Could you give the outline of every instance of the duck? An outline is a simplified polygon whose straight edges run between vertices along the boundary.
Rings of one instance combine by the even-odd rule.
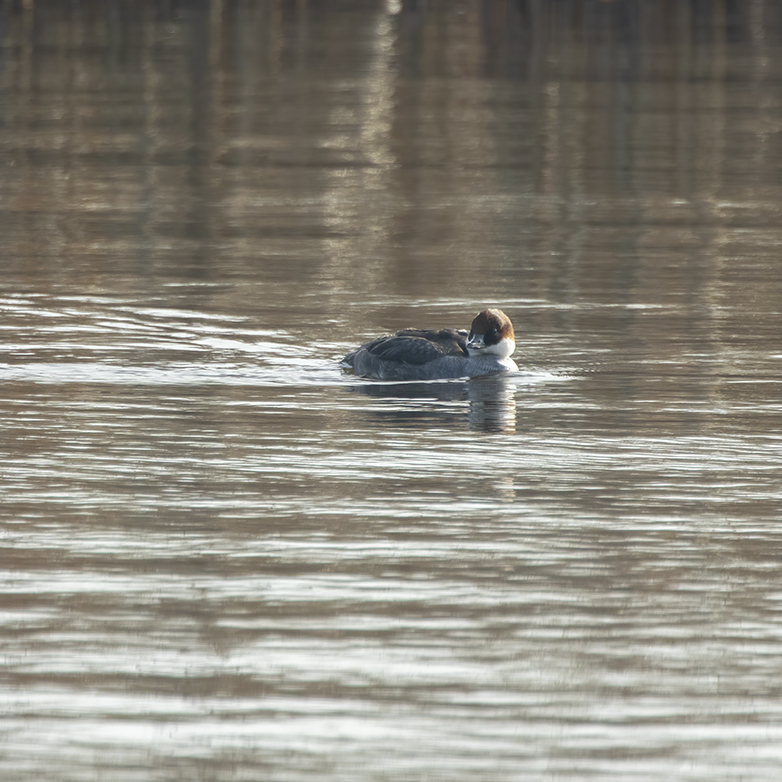
[[[364,378],[386,381],[417,381],[467,378],[519,370],[511,356],[515,349],[515,336],[510,318],[500,309],[486,308],[474,317],[469,331],[449,328],[434,330],[408,328],[374,339],[344,356],[340,364],[347,371]]]

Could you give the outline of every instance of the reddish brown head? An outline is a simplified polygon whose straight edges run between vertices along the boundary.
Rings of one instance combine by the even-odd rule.
[[[467,349],[470,355],[477,355],[494,354],[505,358],[511,355],[515,349],[515,338],[512,323],[506,314],[498,309],[485,309],[474,318],[467,344]]]

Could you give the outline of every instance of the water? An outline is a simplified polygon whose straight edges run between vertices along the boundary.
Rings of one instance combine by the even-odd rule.
[[[772,3],[472,2],[454,3],[8,3],[0,9],[0,582],[1,770],[6,780],[507,780],[776,780],[782,765],[780,530],[782,458],[780,152],[782,51],[778,9]],[[516,324],[518,375],[431,384],[376,384],[341,373],[338,358],[369,337],[407,325],[463,327],[483,305],[502,306]]]

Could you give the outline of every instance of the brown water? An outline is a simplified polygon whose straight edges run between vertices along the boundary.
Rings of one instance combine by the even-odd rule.
[[[24,2],[0,6],[0,775],[4,781],[271,780],[777,780],[782,766],[782,259],[782,31],[777,4],[766,2],[242,2]],[[407,325],[464,327],[484,305],[501,306],[516,323],[518,375],[439,384],[381,385],[342,375],[338,357],[370,336]]]

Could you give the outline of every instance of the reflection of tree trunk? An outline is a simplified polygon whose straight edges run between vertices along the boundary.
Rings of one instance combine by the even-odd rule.
[[[17,216],[5,227],[22,267],[35,268],[73,256],[87,279],[109,263],[149,274],[171,259],[171,239],[191,241],[192,275],[208,277],[217,243],[252,263],[289,255],[291,236],[304,234],[296,219],[307,210],[318,257],[306,260],[325,292],[347,276],[367,300],[432,292],[443,300],[460,301],[475,266],[492,262],[508,278],[509,295],[564,298],[590,285],[584,259],[603,253],[621,290],[654,291],[680,283],[661,272],[647,250],[673,241],[691,243],[694,285],[702,272],[719,278],[738,225],[751,208],[771,209],[775,194],[773,141],[779,133],[775,76],[781,64],[771,4],[603,3],[479,0],[451,3],[391,1],[373,4],[254,3],[216,0],[200,5],[82,2],[75,6],[26,0],[6,10],[2,47],[6,161],[0,194]],[[622,242],[621,254],[602,251],[610,243]]]

